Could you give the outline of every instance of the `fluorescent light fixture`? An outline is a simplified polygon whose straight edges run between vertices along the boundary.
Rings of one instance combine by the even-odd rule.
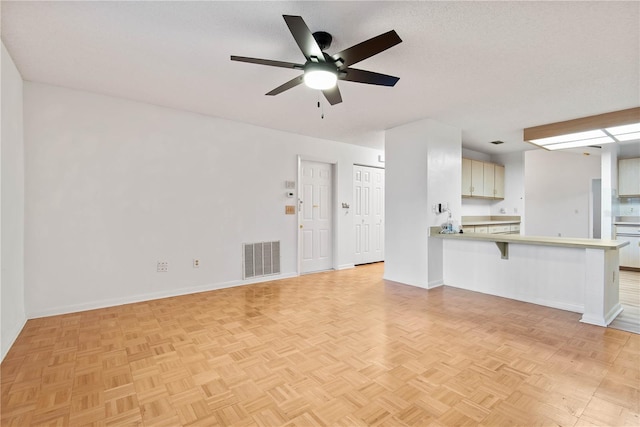
[[[619,135],[634,133],[640,133],[640,123],[635,123],[633,124],[625,125],[607,128],[605,130],[609,133],[617,137]],[[623,140],[629,140],[628,138]],[[621,138],[616,138],[619,139]]]
[[[524,140],[547,150],[557,150],[590,146],[598,146],[613,143],[633,143],[640,140],[640,107],[629,108],[629,109],[616,111],[554,123],[527,128],[523,130]]]
[[[601,130],[593,130],[589,131],[562,135],[545,138],[538,139],[529,141],[537,145],[546,146],[550,144],[554,144],[575,141],[608,136]]]
[[[609,136],[604,136],[604,137],[588,139],[568,142],[548,145],[541,146],[549,150],[556,150],[583,147],[597,145],[601,145],[616,142],[613,138]]]
[[[614,135],[615,139],[619,140],[620,141],[632,141],[637,139],[640,140],[640,131],[638,132]]]
[[[337,80],[337,74],[333,68],[327,64],[323,63],[309,63],[305,68],[304,77],[303,77],[305,85],[313,89],[322,90],[330,89],[336,86]]]

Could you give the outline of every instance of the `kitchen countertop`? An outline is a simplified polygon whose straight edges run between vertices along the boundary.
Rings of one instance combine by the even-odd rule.
[[[480,240],[501,243],[507,243],[566,247],[587,248],[608,250],[617,249],[629,245],[627,241],[595,239],[555,237],[537,236],[527,236],[511,234],[495,234],[473,233],[462,233],[442,234],[432,229],[431,232],[431,237],[447,239],[472,240]]]
[[[636,216],[618,216],[620,217],[615,217],[614,225],[623,225],[640,226],[640,217]]]

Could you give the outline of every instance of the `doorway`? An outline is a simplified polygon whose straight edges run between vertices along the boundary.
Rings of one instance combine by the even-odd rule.
[[[300,178],[299,213],[300,259],[300,270],[301,274],[328,270],[333,268],[333,204],[333,164],[302,160],[300,164]]]
[[[384,261],[384,193],[385,173],[384,169],[358,165],[354,165],[353,174],[354,191],[353,192],[354,208],[355,248],[354,265]]]

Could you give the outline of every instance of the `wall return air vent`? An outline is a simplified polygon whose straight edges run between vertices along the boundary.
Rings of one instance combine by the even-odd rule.
[[[270,242],[264,242],[243,244],[243,279],[253,278],[279,274],[280,272],[280,241],[274,241]]]

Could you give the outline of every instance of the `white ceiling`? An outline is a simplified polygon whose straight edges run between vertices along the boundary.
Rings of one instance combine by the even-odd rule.
[[[640,2],[346,2],[311,1],[285,2],[26,2],[2,1],[2,39],[25,80],[81,89],[327,139],[384,148],[384,130],[427,117],[462,128],[463,147],[491,154],[530,149],[522,140],[522,128],[640,106]],[[331,54],[394,28],[404,42],[360,63],[356,67],[401,77],[394,89],[340,81],[343,103],[331,107],[323,100],[324,120],[316,106],[319,92],[300,86],[274,97],[263,94],[294,77],[299,71],[229,61],[230,54],[294,62],[305,62],[281,15],[301,15],[312,31],[325,30],[334,36]],[[505,143],[496,147],[488,142],[502,139]]]

